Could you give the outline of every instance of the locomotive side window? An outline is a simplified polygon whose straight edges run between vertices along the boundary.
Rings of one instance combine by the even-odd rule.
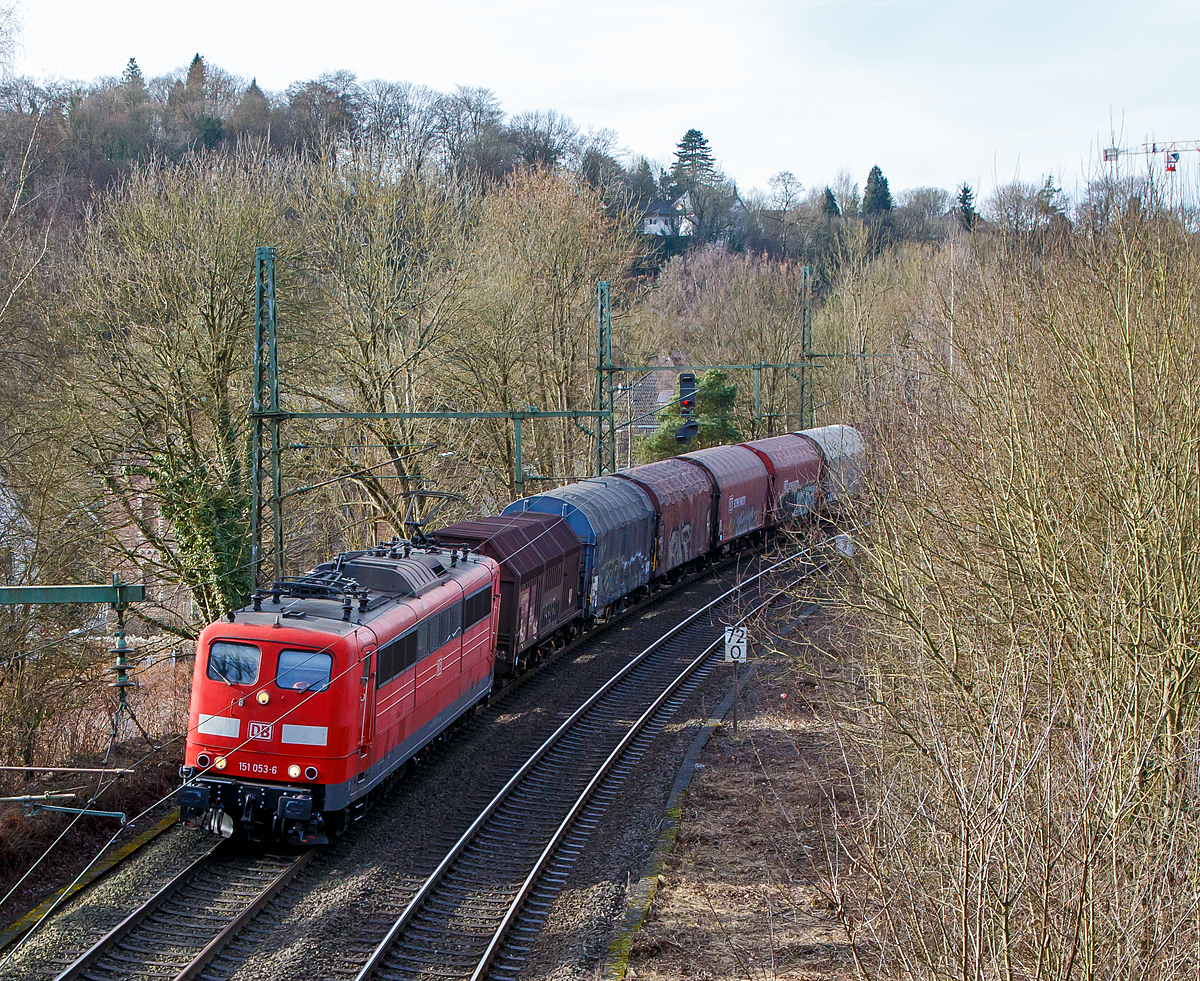
[[[376,684],[377,690],[391,680],[399,672],[394,669],[395,650],[396,644],[392,642],[378,648],[376,656]]]
[[[439,621],[441,645],[449,642],[461,634],[463,622],[461,605],[457,603],[438,614]]]
[[[327,689],[330,681],[332,665],[332,657],[327,653],[285,650],[280,653],[275,684],[282,688],[306,691],[323,691]]]
[[[463,618],[464,628],[469,628],[490,615],[492,607],[492,601],[491,584],[465,599],[463,605]]]
[[[261,657],[261,652],[256,646],[225,642],[214,642],[210,648],[206,675],[209,679],[223,681],[231,685],[251,685],[257,681]]]
[[[456,604],[427,618],[418,625],[417,659],[421,659],[448,643],[461,633],[462,625],[461,606]]]
[[[418,631],[414,630],[379,649],[377,656],[377,672],[376,685],[377,689],[388,683],[413,664],[417,658]]]
[[[415,664],[418,658],[417,651],[417,632],[414,630],[398,641],[397,646],[398,656],[402,655],[403,660],[398,663],[398,670],[402,671]]]

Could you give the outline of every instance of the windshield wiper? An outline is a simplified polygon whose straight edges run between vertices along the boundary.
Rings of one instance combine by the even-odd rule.
[[[210,660],[209,667],[216,672],[225,683],[231,687],[234,687],[234,683],[230,681],[217,665]]]

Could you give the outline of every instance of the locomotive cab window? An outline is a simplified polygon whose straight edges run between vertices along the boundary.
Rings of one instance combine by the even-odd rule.
[[[325,691],[329,686],[332,667],[332,657],[327,653],[304,651],[285,650],[280,653],[275,684],[282,688],[305,691]]]
[[[251,645],[218,641],[211,644],[209,654],[207,668],[207,677],[212,680],[223,681],[231,685],[252,685],[257,681],[262,652],[256,647]]]

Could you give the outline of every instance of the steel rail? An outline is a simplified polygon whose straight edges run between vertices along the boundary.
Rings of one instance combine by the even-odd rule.
[[[724,637],[718,637],[679,674],[659,695],[632,726],[596,772],[560,824],[511,903],[472,976],[470,981],[481,981],[511,926],[544,870],[570,829],[618,760],[625,754],[634,740],[671,697],[724,643]],[[790,588],[807,578],[807,574],[796,579],[786,587],[777,590],[732,625],[740,625],[759,613]]]
[[[408,926],[450,868],[474,840],[480,830],[530,772],[567,733],[620,682],[667,641],[715,607],[773,571],[812,554],[812,549],[808,548],[792,554],[759,571],[695,611],[658,638],[619,670],[568,717],[541,745],[512,776],[475,819],[417,891],[355,977],[355,981],[366,981],[374,973],[400,933]]]
[[[320,849],[315,846],[304,853],[265,887],[263,891],[208,944],[193,959],[185,968],[176,975],[174,981],[191,981],[199,976],[202,972],[220,952],[285,886],[315,858]]]
[[[675,582],[663,584],[646,596],[621,610],[595,622],[591,629],[580,633],[560,647],[550,651],[519,674],[510,676],[494,687],[488,698],[488,706],[496,706],[498,699],[508,697],[516,689],[534,679],[541,672],[565,656],[604,636],[616,626],[630,619],[635,619],[645,613],[653,606],[682,592],[692,585],[723,571],[741,559],[760,556],[764,545],[756,545],[739,548],[716,560],[710,565],[687,574]]]
[[[55,977],[53,981],[75,981],[83,976],[103,954],[116,945],[175,894],[182,885],[204,866],[225,843],[223,839],[215,843],[162,887],[144,903],[109,931],[65,969]]]
[[[543,670],[574,650],[601,637],[613,627],[643,612],[650,606],[669,597],[745,556],[748,550],[743,549],[732,553],[711,566],[688,575],[653,594],[646,600],[635,604],[607,618],[590,631],[583,633],[542,658],[530,669],[508,680],[506,684],[495,689],[490,701],[493,706],[512,695],[526,683],[537,677]],[[218,839],[208,850],[164,886],[149,900],[119,923],[95,945],[69,965],[54,981],[73,981],[83,975],[72,971],[83,970],[82,962],[87,957],[90,964],[104,953],[104,944],[109,949],[170,898],[188,876],[198,871],[223,842]],[[13,767],[0,769],[76,772],[133,772],[126,770],[91,770],[80,768]],[[244,916],[236,929],[225,928],[228,934],[220,945],[224,946],[252,917],[257,909]],[[214,958],[219,951],[215,949],[211,952]]]
[[[55,977],[53,981],[77,981],[96,969],[105,970],[99,963],[105,956],[119,947],[142,924],[161,909],[208,864],[218,858],[230,847],[226,840],[220,839],[177,874],[144,903],[113,928]],[[193,981],[217,955],[318,853],[319,848],[312,848],[299,856],[270,880],[246,906],[239,911],[174,977],[175,981]]]

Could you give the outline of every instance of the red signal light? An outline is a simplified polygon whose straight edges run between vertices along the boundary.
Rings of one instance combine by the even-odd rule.
[[[679,386],[680,396],[679,403],[681,416],[688,419],[694,415],[696,406],[696,379],[693,373],[680,373],[679,378]]]

